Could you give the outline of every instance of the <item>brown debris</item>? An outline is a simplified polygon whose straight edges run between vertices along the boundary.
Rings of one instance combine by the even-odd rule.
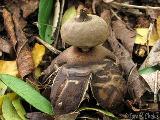
[[[134,100],[139,100],[140,97],[143,96],[146,91],[152,92],[151,91],[151,90],[149,86],[143,77],[140,76],[137,70],[136,65],[132,68],[132,69],[128,78],[128,82],[127,85],[129,94],[134,98],[137,98]]]
[[[13,13],[13,19],[15,27],[15,31],[17,39],[18,44],[17,45],[17,64],[19,73],[22,78],[27,75],[33,72],[34,68],[34,64],[32,59],[31,52],[29,49],[27,37],[26,39],[25,35],[22,30],[21,26],[19,24],[19,20],[18,22],[17,15],[16,17]]]
[[[43,113],[39,112],[34,112],[30,113],[27,113],[27,118],[29,118],[29,120],[53,120],[54,118],[53,117]]]
[[[142,80],[138,73],[136,66],[131,58],[130,54],[129,53],[118,41],[115,37],[115,33],[112,31],[111,30],[111,34],[109,38],[108,39],[111,46],[115,54],[119,60],[120,66],[121,64],[123,71],[124,69],[125,74],[128,78],[128,84],[127,82],[128,87],[128,91],[129,90],[131,94],[130,94],[134,99],[138,99],[141,98],[142,95],[148,90],[150,90],[150,88],[147,84],[146,81]]]
[[[0,51],[10,54],[14,53],[13,52],[13,49],[10,43],[7,41],[1,38],[0,39]]]
[[[121,40],[123,46],[128,50],[131,55],[132,55],[133,48],[135,40],[134,36],[135,38],[135,32],[128,29],[125,24],[121,21],[119,20],[115,20],[117,21],[113,21],[112,24],[113,31],[115,32],[116,38]]]
[[[20,5],[23,12],[23,17],[25,18],[35,11],[38,7],[39,3],[39,0],[26,0],[22,2],[21,5]]]
[[[12,17],[10,13],[7,9],[3,9],[3,13],[4,23],[6,29],[9,37],[10,39],[10,41],[13,47],[15,48],[17,42],[16,37],[14,30],[14,25]]]

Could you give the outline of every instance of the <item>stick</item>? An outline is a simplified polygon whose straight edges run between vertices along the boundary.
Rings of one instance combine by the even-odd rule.
[[[110,4],[119,6],[129,8],[143,9],[147,9],[160,10],[160,7],[156,7],[148,6],[142,6],[132,5],[124,3],[112,2]]]
[[[60,51],[49,44],[38,37],[36,35],[35,38],[47,48],[51,51],[56,54],[60,54],[62,52]]]

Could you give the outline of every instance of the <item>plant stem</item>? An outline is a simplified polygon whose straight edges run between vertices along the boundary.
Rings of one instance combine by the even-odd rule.
[[[132,5],[124,3],[113,2],[111,3],[110,4],[123,7],[130,8],[143,9],[147,9],[160,10],[160,7],[156,7],[148,6],[142,6]]]

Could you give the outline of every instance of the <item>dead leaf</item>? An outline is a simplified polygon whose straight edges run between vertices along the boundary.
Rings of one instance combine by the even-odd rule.
[[[147,67],[151,67],[157,65],[159,65],[160,63],[160,40],[158,40],[153,47],[147,57],[143,63],[140,68],[140,70],[146,68]]]
[[[13,49],[11,45],[8,41],[1,38],[0,39],[0,51],[10,54],[14,53],[13,52]]]
[[[18,44],[17,47],[17,58],[16,62],[17,60],[17,65],[19,73],[22,78],[29,74],[33,72],[34,68],[34,63],[32,57],[31,52],[28,45],[28,41],[24,34],[20,25],[19,24],[19,20],[17,18],[16,14],[17,13],[13,14],[13,19],[15,27],[15,31]]]
[[[15,76],[19,75],[18,74],[16,61],[6,61],[0,60],[0,67],[1,65],[0,69],[0,73],[3,74],[7,74]]]
[[[66,114],[62,115],[53,117],[56,118],[53,120],[75,120],[76,118],[79,114],[79,112],[73,112],[71,113]]]
[[[146,80],[142,78],[139,74],[137,70],[136,65],[132,68],[132,69],[128,78],[128,80],[127,85],[129,94],[134,98],[137,98],[137,100],[143,96],[146,91],[149,91],[150,93],[151,90],[146,81],[144,81]]]
[[[10,11],[9,13],[6,9],[3,9],[3,13],[4,23],[6,29],[9,37],[10,39],[10,41],[13,47],[15,48],[17,42],[16,37],[14,30],[14,25],[11,14],[10,15]]]
[[[149,46],[153,46],[155,44],[159,37],[157,31],[154,29],[152,30],[151,35],[148,39],[148,43],[147,42],[147,38],[149,30],[148,28],[136,28],[137,36],[136,34],[135,43],[138,44],[143,45],[147,45],[148,44]]]
[[[137,70],[136,67],[136,66],[131,58],[130,54],[129,53],[118,41],[115,37],[114,33],[115,32],[111,31],[111,34],[109,38],[108,39],[111,46],[113,50],[113,51],[117,57],[119,61],[120,65],[121,65],[124,72],[128,79],[128,90],[129,90],[131,94],[130,94],[134,99],[138,99],[149,89],[146,82],[141,80]],[[137,84],[134,84],[135,83]],[[135,94],[132,94],[133,93]]]
[[[158,71],[153,72],[148,74],[141,74],[142,78],[143,77],[150,87],[152,92],[155,94],[159,94],[158,93],[160,89],[160,72]]]
[[[108,9],[104,10],[105,11],[101,12],[100,17],[104,19],[105,20],[107,24],[111,24],[111,17],[110,19],[111,14],[110,10],[106,10]]]
[[[21,28],[24,28],[25,27],[27,23],[23,17],[22,18],[21,12],[21,8],[20,10],[21,4],[20,5],[21,2],[16,3],[12,2],[9,2],[8,5],[9,10],[12,14],[12,16],[15,15],[19,22],[19,26],[20,24]]]
[[[115,32],[116,38],[121,40],[123,46],[128,50],[131,55],[132,55],[132,54],[134,43],[135,39],[134,41],[134,36],[136,35],[134,31],[129,30],[123,22],[119,20],[115,20],[117,21],[113,21],[112,24],[113,31]]]
[[[43,57],[45,53],[45,47],[44,46],[37,43],[36,43],[32,51],[32,55],[35,67],[37,67],[40,63],[41,62]]]
[[[38,7],[39,3],[39,0],[24,0],[26,1],[22,1],[20,4],[22,5],[20,5],[23,12],[23,17],[25,18],[35,11]]]
[[[157,22],[157,31],[160,39],[160,16],[158,16],[157,20],[156,24]]]
[[[28,113],[27,116],[28,119],[29,117],[29,120],[54,120],[53,117],[43,113],[37,112],[31,112],[33,113]]]

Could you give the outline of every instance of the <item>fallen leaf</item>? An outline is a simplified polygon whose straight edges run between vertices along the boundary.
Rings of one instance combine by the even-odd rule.
[[[34,112],[30,113],[27,113],[27,118],[29,118],[29,120],[54,120],[52,116],[39,112]]]
[[[152,46],[155,44],[159,37],[156,31],[154,30],[156,29],[153,30],[151,35],[149,39],[148,37],[148,43],[147,42],[147,38],[149,30],[148,28],[136,28],[137,36],[136,34],[135,41],[136,44],[144,45],[149,44],[147,45]]]
[[[128,50],[131,55],[132,55],[133,48],[135,40],[134,39],[135,35],[136,35],[134,31],[129,30],[123,22],[119,20],[114,21],[112,22],[112,26],[113,30],[115,33],[116,38],[121,40],[122,45]]]
[[[12,104],[14,107],[16,111],[22,120],[27,120],[25,117],[26,113],[25,110],[22,105],[20,101],[20,99],[14,99],[16,100],[12,100]]]
[[[157,24],[157,31],[160,39],[160,16],[158,16],[156,24]]]
[[[154,94],[158,94],[160,87],[160,73],[157,69],[157,71],[151,73],[141,74],[141,75],[145,80],[147,82],[151,89]]]
[[[139,70],[141,70],[147,67],[151,67],[157,65],[159,65],[160,63],[160,40],[158,40],[152,48],[150,52],[145,60],[141,66]]]
[[[13,14],[13,19],[15,27],[15,31],[17,39],[18,45],[17,44],[17,49],[16,54],[17,52],[17,57],[16,62],[17,60],[17,66],[19,74],[22,78],[26,76],[27,75],[28,75],[33,72],[34,68],[34,65],[30,49],[29,48],[28,41],[25,35],[22,30],[21,26],[19,24],[19,20],[17,18],[16,13]]]
[[[36,43],[32,51],[32,55],[35,67],[37,67],[40,63],[41,62],[43,57],[45,53],[45,47],[44,46],[37,43]]]
[[[23,17],[25,18],[35,11],[38,7],[39,3],[39,0],[27,0],[20,2],[20,6],[23,12]]]
[[[2,114],[5,119],[6,120],[22,120],[18,114],[17,113],[15,109],[12,104],[11,100],[6,96],[6,98],[5,96],[3,101],[2,108]]]
[[[68,8],[65,12],[62,19],[62,25],[67,21],[75,16],[76,16],[76,10],[75,6],[72,6]]]
[[[15,48],[17,42],[16,37],[14,30],[14,24],[12,18],[11,13],[5,9],[3,9],[3,12],[4,24],[7,31],[8,35],[10,39],[10,41],[13,47]]]
[[[15,76],[19,75],[18,74],[16,61],[6,61],[0,60],[0,67],[1,65],[0,69],[0,73],[3,74],[7,74]]]
[[[2,114],[2,105],[4,97],[7,97],[11,100],[13,100],[17,98],[17,95],[14,93],[8,93],[5,95],[0,96],[0,114]]]
[[[75,120],[79,114],[79,112],[71,112],[73,113],[64,114],[59,116],[55,116],[54,119],[55,120]]]
[[[136,98],[138,101],[144,94],[144,93],[148,91],[149,92],[151,92],[151,90],[149,86],[143,77],[140,76],[137,70],[136,65],[131,69],[130,76],[129,74],[127,85],[129,94],[134,98]]]
[[[1,38],[0,39],[0,51],[10,54],[12,54],[13,50],[11,45],[8,41]]]
[[[133,99],[137,99],[141,98],[141,97],[144,93],[150,89],[147,84],[145,80],[141,80],[140,75],[138,73],[136,66],[131,58],[130,54],[129,53],[118,41],[115,37],[114,32],[112,31],[109,38],[108,39],[109,42],[113,50],[113,51],[117,57],[119,61],[120,65],[121,65],[124,72],[127,77],[128,81],[127,83],[128,87],[128,89],[130,92],[130,94]]]
[[[53,111],[52,107],[50,102],[37,91],[27,83],[20,79],[10,75],[4,74],[0,74],[0,80],[12,90],[17,94],[20,96],[33,106],[39,110],[45,113],[52,115],[54,114]]]

